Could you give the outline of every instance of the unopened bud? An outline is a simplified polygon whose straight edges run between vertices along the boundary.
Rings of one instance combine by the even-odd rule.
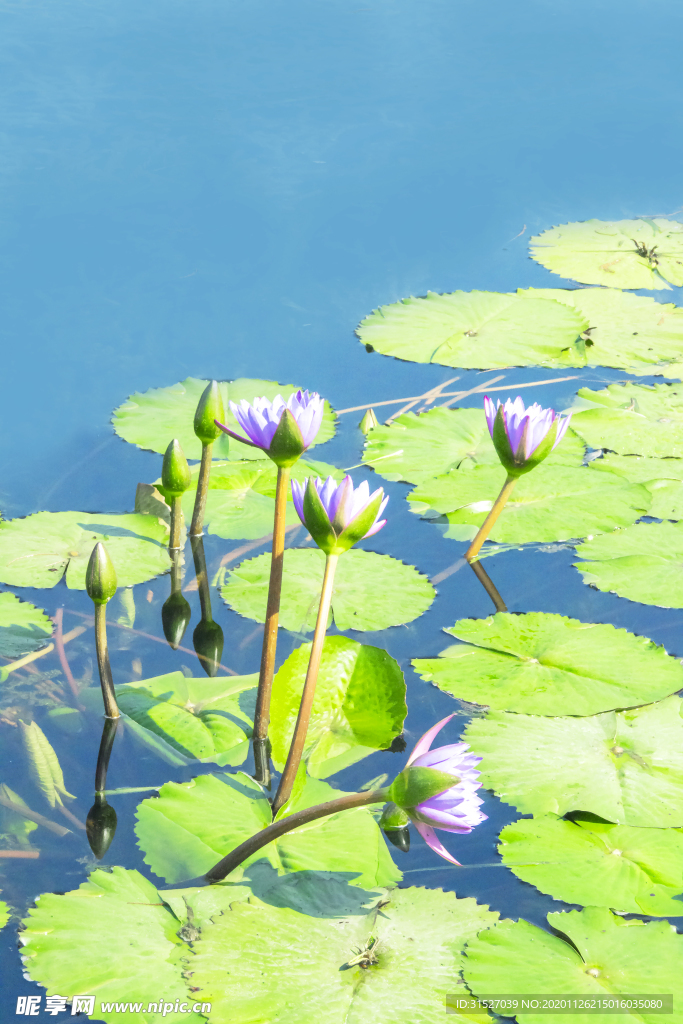
[[[92,550],[86,572],[86,591],[95,604],[99,605],[107,603],[114,595],[117,589],[117,582],[116,573],[110,557],[103,543],[99,541]]]
[[[164,455],[161,478],[162,484],[166,495],[171,498],[182,495],[189,487],[191,480],[191,472],[181,446],[177,439],[172,439]]]
[[[224,421],[225,417],[224,407],[218,383],[213,379],[205,389],[199,401],[194,419],[194,432],[203,445],[211,443],[221,434],[220,428],[216,426],[215,420]]]
[[[377,418],[373,409],[369,408],[365,413],[362,419],[358,425],[361,432],[366,436],[371,430],[379,425]]]

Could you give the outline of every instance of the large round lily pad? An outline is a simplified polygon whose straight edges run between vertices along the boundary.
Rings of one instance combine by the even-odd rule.
[[[478,291],[458,291],[448,294],[427,293],[423,298],[411,297],[376,310],[359,324],[357,333],[362,343],[383,354],[407,360],[468,368],[491,368],[536,365],[550,367],[584,366],[585,360],[580,334],[590,325],[578,311],[564,304],[545,299],[523,299],[513,294]]]
[[[683,723],[680,698],[672,696],[656,704],[621,712],[609,712],[587,718],[548,718],[494,711],[469,723],[465,735],[473,750],[482,755],[481,782],[524,814],[552,813],[562,815],[570,811],[590,812],[615,823],[658,828],[683,826]]]
[[[415,568],[389,556],[353,548],[339,559],[335,578],[330,623],[333,617],[338,630],[374,631],[413,621],[428,608],[434,597],[434,590],[428,579]],[[316,621],[326,556],[318,549],[302,548],[285,550],[279,625],[295,632],[313,631]],[[231,608],[243,616],[264,622],[265,616],[271,557],[268,552],[242,563],[229,573],[227,582],[221,588],[221,596]]]
[[[587,541],[577,547],[577,553],[584,561],[573,564],[581,572],[584,582],[602,591],[612,592],[637,602],[675,608],[683,607],[683,522],[641,523],[624,530]]]
[[[635,220],[605,221],[594,219],[583,222],[574,222],[554,227],[530,239],[532,257],[555,274],[587,284],[604,285],[611,288],[660,290],[683,285],[683,224],[662,218],[644,218]]]
[[[651,641],[608,624],[585,623],[556,614],[544,613],[511,614],[499,613],[482,620],[464,619],[444,631],[465,642],[446,648],[437,659],[413,659],[413,665],[422,678],[459,698],[496,709],[540,715],[563,715],[586,716],[609,710],[640,705],[669,695],[683,687],[683,665]]]
[[[652,386],[627,383],[609,385],[606,389],[594,392],[589,389],[579,389],[578,396],[585,407],[575,411],[572,418],[572,428],[593,448],[604,448],[623,455],[640,455],[661,458],[683,458],[683,384],[657,384]]]
[[[14,659],[45,646],[53,632],[53,622],[43,610],[27,602],[21,600],[10,592],[2,592],[0,596],[0,656]]]
[[[155,516],[143,514],[105,514],[68,511],[55,513],[40,512],[24,518],[0,523],[0,581],[13,586],[52,588],[65,576],[69,589],[85,589],[85,572],[94,546],[100,541],[104,543],[114,565],[119,587],[128,587],[145,581],[171,568],[167,549],[169,534],[167,523]]]
[[[169,387],[153,388],[143,393],[135,393],[113,412],[112,421],[115,431],[125,440],[147,450],[163,453],[172,439],[177,437],[187,459],[201,459],[202,445],[194,433],[193,422],[198,402],[209,381],[191,377]],[[238,433],[243,433],[229,409],[229,400],[239,403],[243,399],[251,403],[257,397],[265,397],[270,400],[281,394],[286,400],[299,387],[258,379],[240,378],[230,382],[219,382],[225,411],[225,424]],[[213,445],[213,458],[237,460],[263,459],[263,451],[250,447],[221,434]],[[335,413],[326,401],[323,421],[315,443],[321,444],[335,434]]]

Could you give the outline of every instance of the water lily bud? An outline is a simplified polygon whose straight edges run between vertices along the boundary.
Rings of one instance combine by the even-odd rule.
[[[397,829],[385,829],[384,833],[389,842],[404,853],[410,852],[410,831],[407,826]]]
[[[94,603],[98,605],[105,604],[113,597],[117,589],[117,580],[115,570],[110,557],[103,543],[99,541],[93,549],[88,564],[86,572],[86,589],[89,596]]]
[[[204,445],[214,442],[221,432],[220,428],[216,426],[215,420],[223,420],[225,415],[223,402],[217,381],[212,380],[205,389],[199,401],[194,419],[194,433]]]
[[[503,405],[499,400],[496,408],[489,398],[485,396],[484,403],[487,424],[498,456],[509,476],[517,477],[528,472],[546,458],[562,439],[568,427],[571,417],[559,418],[553,409],[545,409],[536,403],[526,409],[521,398],[517,397],[514,402],[508,399]]]
[[[318,546],[327,554],[342,554],[360,540],[376,534],[387,522],[379,519],[388,501],[380,487],[371,496],[366,480],[355,489],[351,477],[347,476],[338,485],[331,476],[324,483],[321,479],[308,478],[305,485],[292,480],[292,496],[297,513]]]
[[[272,461],[280,467],[289,467],[297,461],[306,449],[305,440],[294,415],[289,409],[285,409],[274,433],[268,450],[268,454]]]
[[[90,847],[95,857],[99,860],[103,858],[109,848],[114,837],[117,825],[117,816],[115,810],[108,804],[104,793],[97,792],[95,796],[95,802],[88,813],[86,821],[86,833]]]
[[[213,621],[201,620],[195,629],[193,635],[193,644],[202,666],[208,676],[213,677],[217,674],[222,654],[224,643],[224,636],[223,631],[219,624]]]
[[[384,808],[379,823],[380,827],[386,831],[391,831],[403,828],[409,824],[410,818],[407,813],[393,802],[388,802]]]
[[[191,481],[191,472],[178,439],[173,439],[166,450],[163,461],[161,479],[166,496],[170,498],[181,496],[188,488]]]
[[[172,649],[176,650],[181,643],[191,616],[191,606],[180,591],[174,591],[167,599],[162,607],[161,613],[164,636]]]
[[[250,404],[243,399],[239,405],[231,401],[230,408],[246,437],[220,422],[215,425],[226,434],[249,446],[259,448],[281,468],[291,467],[313,443],[321,425],[324,412],[324,401],[317,393],[299,390],[290,396],[286,402],[280,394],[271,401],[263,397],[257,398]]]
[[[365,413],[358,426],[361,431],[366,436],[371,430],[379,425],[377,418],[373,409],[369,408]]]

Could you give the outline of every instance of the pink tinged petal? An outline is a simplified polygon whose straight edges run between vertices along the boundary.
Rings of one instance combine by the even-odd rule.
[[[485,396],[484,401],[484,410],[489,432],[492,437],[496,413],[497,411],[491,399]]]
[[[557,431],[556,439],[554,443],[553,448],[557,446],[564,436],[566,432],[570,422],[571,418],[571,413],[568,416],[560,420]]]
[[[292,480],[291,483],[293,502],[298,515],[302,522],[304,522],[303,505],[305,490],[308,483],[308,479],[302,484],[296,481]]]
[[[382,520],[375,523],[367,532],[362,539],[365,539],[374,535],[380,531],[386,524],[387,520]]]
[[[215,418],[214,422],[222,431],[231,437],[249,446],[256,447],[251,440],[242,436],[217,420]]]
[[[410,766],[416,758],[425,753],[430,749],[432,742],[441,729],[454,717],[453,713],[439,722],[426,732],[418,741],[410,755],[405,767]]]
[[[328,477],[321,493],[321,499],[328,515],[330,522],[334,520],[340,505],[346,496],[348,491],[352,486],[351,478],[347,475],[338,485],[332,476]]]
[[[431,826],[426,825],[419,822],[415,822],[415,826],[418,831],[427,844],[439,855],[446,860],[457,866],[462,866],[446,849],[441,843],[437,837],[434,830]]]

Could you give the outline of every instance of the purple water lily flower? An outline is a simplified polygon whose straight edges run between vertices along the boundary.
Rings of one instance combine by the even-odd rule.
[[[348,474],[339,484],[330,476],[323,482],[321,478],[309,478],[303,483],[292,481],[292,496],[297,513],[319,547],[328,554],[340,554],[360,540],[375,534],[387,523],[380,517],[389,499],[383,496],[383,489],[379,488],[370,494],[367,480],[354,489],[352,478]]]
[[[478,809],[483,801],[475,795],[480,784],[477,780],[480,774],[476,769],[482,758],[470,751],[467,743],[461,742],[431,749],[431,745],[437,734],[454,715],[450,715],[428,730],[417,743],[408,760],[406,767],[429,767],[458,777],[459,781],[454,786],[407,811],[417,830],[432,849],[442,857],[454,864],[461,866],[444,847],[435,834],[435,828],[466,835],[488,817]]]
[[[569,425],[571,414],[563,418],[558,416],[553,409],[544,409],[537,402],[525,409],[522,398],[518,396],[514,401],[508,399],[503,405],[499,399],[496,406],[487,396],[484,400],[485,414],[489,430],[501,462],[511,475],[517,476],[530,470],[547,456],[561,441]]]
[[[321,425],[324,409],[324,401],[317,393],[299,390],[286,400],[280,394],[271,401],[264,397],[257,397],[251,404],[242,399],[239,405],[231,401],[230,408],[238,423],[247,436],[242,436],[217,420],[216,424],[228,435],[248,445],[259,448],[279,463],[282,456],[287,458],[289,464],[296,460],[314,441]]]

